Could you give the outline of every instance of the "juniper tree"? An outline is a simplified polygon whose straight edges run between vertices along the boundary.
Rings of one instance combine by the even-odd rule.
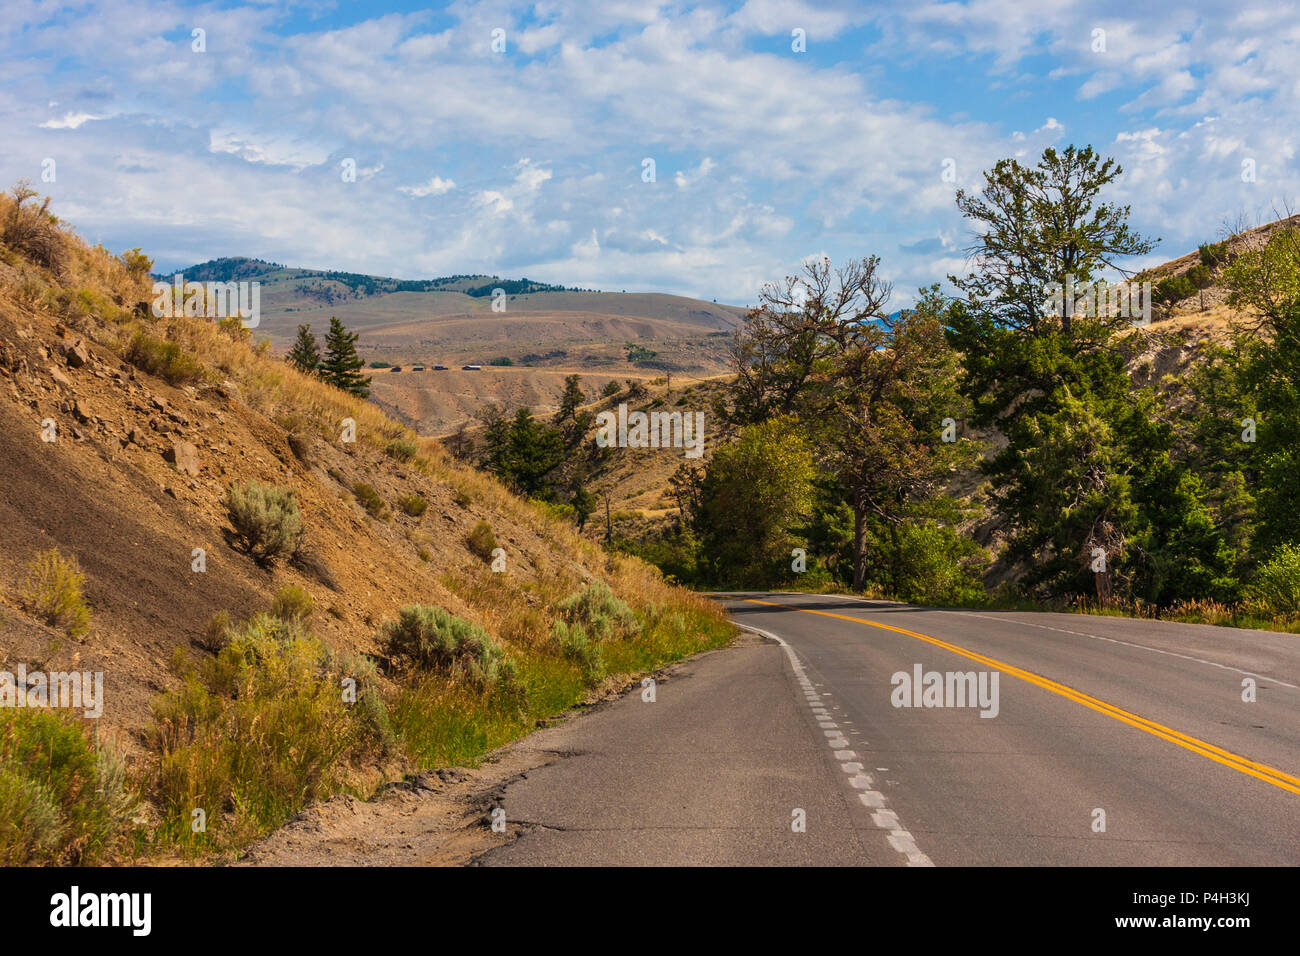
[[[1172,433],[1158,422],[1152,390],[1134,390],[1125,366],[1123,337],[1136,334],[1123,318],[1046,307],[1051,284],[1090,283],[1124,257],[1150,252],[1154,243],[1129,228],[1129,207],[1100,201],[1099,194],[1122,174],[1122,167],[1089,148],[1047,149],[1035,167],[1004,158],[989,171],[981,193],[957,192],[957,206],[976,228],[972,274],[948,278],[966,296],[948,311],[948,340],[963,354],[963,391],[974,402],[974,425],[996,427],[1008,443],[985,464],[996,506],[1010,531],[1009,554],[1024,565],[1028,581],[1059,594],[1095,589],[1103,601],[1120,592],[1158,595],[1157,600],[1206,595],[1185,593],[1209,580],[1226,581],[1222,541],[1203,527],[1207,513],[1201,487],[1171,455]],[[1184,503],[1181,508],[1162,507],[1171,497]]]
[[[828,259],[810,261],[799,275],[765,286],[731,352],[737,378],[731,387],[733,420],[744,422],[797,413],[834,490],[852,511],[853,588],[861,590],[867,580],[868,543],[882,535],[899,546],[899,529],[919,503],[936,495],[951,466],[974,451],[968,441],[943,442],[943,419],[961,419],[964,401],[956,391],[957,357],[945,339],[940,314],[945,305],[935,289],[923,290],[916,308],[891,312],[886,309],[892,290],[879,274],[879,258],[870,256],[835,270]]]

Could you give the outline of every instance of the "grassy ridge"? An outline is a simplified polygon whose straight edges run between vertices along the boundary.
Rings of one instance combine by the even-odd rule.
[[[435,653],[420,666],[406,666],[384,655],[341,654],[311,631],[311,597],[283,592],[273,610],[236,624],[219,614],[207,631],[203,657],[178,646],[167,691],[155,700],[145,756],[128,772],[90,725],[52,712],[0,710],[0,863],[94,863],[231,854],[317,800],[342,791],[368,797],[383,781],[423,768],[471,762],[610,685],[695,652],[725,643],[735,631],[715,605],[667,583],[656,570],[634,559],[611,556],[541,504],[515,496],[493,478],[451,459],[434,439],[420,438],[376,407],[277,361],[236,322],[184,317],[158,319],[136,305],[151,300],[149,262],[136,251],[119,257],[84,243],[43,209],[0,193],[0,224],[7,224],[0,248],[0,306],[26,323],[60,324],[150,374],[170,381],[207,385],[279,426],[292,448],[309,448],[312,434],[333,443],[344,418],[355,421],[355,465],[420,479],[420,487],[449,487],[452,507],[476,515],[489,514],[503,538],[536,537],[544,547],[498,575],[484,564],[449,569],[438,579],[423,568],[435,543],[426,530],[409,562],[414,581],[429,582],[428,606],[459,599],[457,633],[471,656],[490,643],[496,672],[513,674],[509,694],[501,681],[470,681],[482,668],[445,669]],[[580,595],[598,585],[627,610],[618,627],[605,628],[600,620],[568,621],[572,609]],[[600,669],[573,657],[554,636],[560,623],[580,625],[599,638]],[[486,561],[495,540],[486,519],[468,545]],[[429,501],[409,495],[398,499],[404,514],[423,513]],[[45,616],[71,632],[81,619],[51,612]],[[54,594],[72,607],[80,579]],[[398,551],[363,534],[355,546]],[[443,627],[446,617],[428,614],[432,628]],[[380,645],[386,621],[373,621]],[[57,569],[56,584],[75,573]]]

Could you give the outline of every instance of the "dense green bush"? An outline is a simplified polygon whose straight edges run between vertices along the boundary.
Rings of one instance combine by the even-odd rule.
[[[1199,246],[1198,251],[1201,264],[1211,269],[1228,261],[1227,241],[1215,243],[1206,243]]]
[[[987,597],[980,578],[989,558],[975,542],[948,526],[933,522],[912,522],[908,521],[898,530],[894,571],[896,575],[895,594],[899,599],[911,603],[942,606],[979,603]]]
[[[128,343],[124,356],[131,364],[144,371],[157,375],[173,385],[196,381],[202,377],[202,368],[195,358],[185,351],[174,341],[158,339],[139,329]]]
[[[1154,292],[1155,299],[1164,304],[1172,304],[1182,300],[1194,294],[1196,289],[1191,280],[1185,275],[1172,276],[1162,280],[1156,285]]]
[[[1258,568],[1246,592],[1247,600],[1262,606],[1262,610],[1281,615],[1290,615],[1300,612],[1300,545],[1286,544],[1278,548],[1267,562]]]

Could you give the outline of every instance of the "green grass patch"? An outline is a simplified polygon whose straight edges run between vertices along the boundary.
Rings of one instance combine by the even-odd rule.
[[[524,689],[525,703],[517,705],[502,697],[484,696],[427,675],[402,687],[390,709],[392,725],[405,744],[408,759],[419,768],[453,765],[474,766],[487,753],[535,730],[538,722],[581,705],[590,691],[590,675],[582,662],[569,655],[523,651],[516,657],[518,678]],[[695,653],[728,643],[734,635],[734,628],[723,618],[689,609],[677,610],[651,605],[641,617],[634,637],[609,639],[599,646],[610,674],[636,674],[652,670]]]
[[[427,674],[404,686],[390,709],[391,724],[404,743],[408,758],[417,769],[445,766],[475,766],[482,756],[534,730],[539,719],[554,716],[580,703],[588,688],[578,667],[563,661],[538,655],[525,655],[518,663],[519,679],[525,690],[527,703],[521,707],[505,697],[481,695],[466,687],[453,685]]]

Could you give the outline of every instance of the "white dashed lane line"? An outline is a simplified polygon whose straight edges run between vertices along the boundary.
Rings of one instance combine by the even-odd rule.
[[[933,866],[932,861],[920,850],[911,834],[903,826],[895,812],[887,807],[883,794],[874,788],[873,777],[866,773],[856,751],[849,748],[850,742],[830,716],[821,699],[832,695],[817,690],[822,684],[814,684],[809,678],[791,645],[777,635],[749,625],[737,623],[740,627],[776,641],[782,646],[790,661],[797,679],[812,713],[846,776],[846,783],[862,805],[872,811],[871,819],[874,825],[888,833],[888,843],[906,858],[907,866]],[[857,730],[849,730],[852,734],[861,736]]]

